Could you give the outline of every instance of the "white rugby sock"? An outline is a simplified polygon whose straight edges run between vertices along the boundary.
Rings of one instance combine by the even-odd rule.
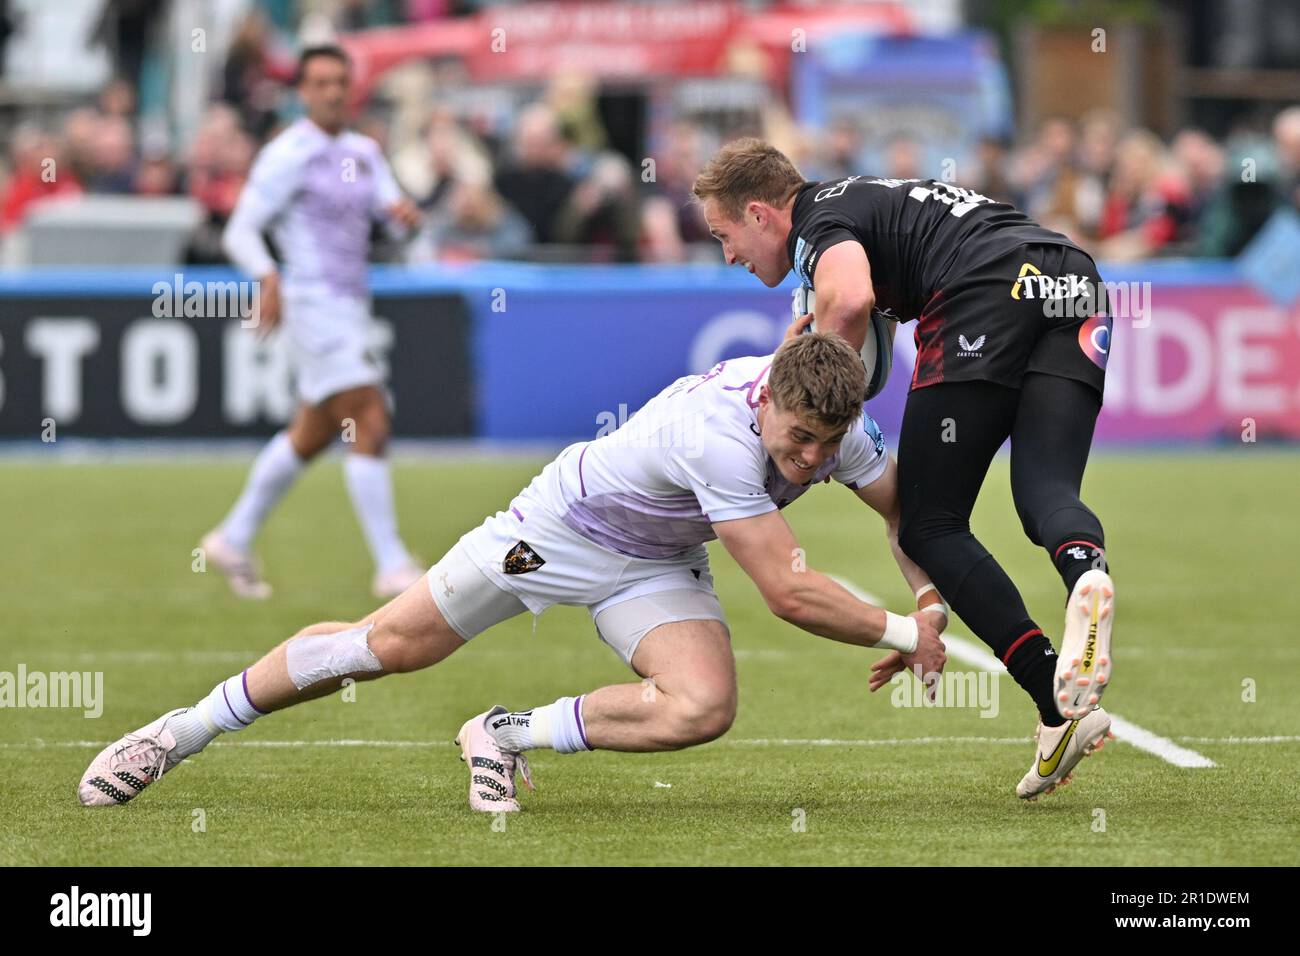
[[[244,490],[221,526],[221,533],[232,546],[242,551],[248,551],[265,519],[301,473],[305,464],[295,451],[286,432],[281,430],[260,452],[249,474]]]
[[[210,693],[193,707],[170,719],[166,727],[176,738],[176,747],[172,752],[173,759],[178,760],[200,751],[221,733],[241,730],[264,714],[253,705],[247,694],[246,670],[216,685]]]
[[[358,454],[348,454],[344,464],[345,478],[351,500],[379,573],[386,573],[409,563],[413,560],[398,535],[390,471],[387,459]]]
[[[594,750],[587,741],[581,719],[581,704],[583,697],[579,697],[562,697],[552,704],[535,708],[529,711],[501,715],[489,721],[489,730],[503,750],[514,752],[532,749],[548,748],[564,754]]]

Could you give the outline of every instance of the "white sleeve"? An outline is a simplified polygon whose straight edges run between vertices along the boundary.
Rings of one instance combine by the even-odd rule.
[[[297,190],[301,174],[301,164],[290,150],[279,148],[275,141],[264,149],[255,162],[222,237],[222,246],[230,260],[244,272],[258,279],[275,270],[277,266],[262,236],[262,232],[273,219],[283,211]]]
[[[877,424],[866,411],[864,407],[858,422],[851,426],[840,448],[840,457],[832,476],[837,481],[853,489],[861,488],[871,484],[884,473],[888,460],[888,452],[882,432]]]
[[[372,141],[372,165],[374,172],[375,189],[373,200],[372,214],[375,219],[387,219],[387,209],[395,202],[401,199],[404,195],[394,176],[391,167],[379,146]]]
[[[665,463],[666,474],[676,484],[694,493],[702,511],[711,523],[761,515],[777,509],[766,489],[765,456],[755,452],[754,448],[741,439],[733,436],[711,432],[706,434],[692,447],[677,447],[670,450]]]
[[[405,197],[392,172],[391,167],[378,144],[371,140],[372,165],[375,187],[372,200],[371,217],[382,224],[389,236],[396,240],[403,240],[413,234],[413,230],[393,220],[388,213],[390,205]]]

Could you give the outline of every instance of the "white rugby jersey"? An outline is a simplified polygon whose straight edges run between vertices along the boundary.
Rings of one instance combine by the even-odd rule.
[[[772,355],[722,361],[706,374],[680,378],[648,402],[619,429],[595,440],[571,445],[534,480],[522,497],[540,502],[576,532],[607,549],[638,558],[659,559],[673,557],[715,538],[712,523],[761,515],[788,505],[814,484],[829,477],[854,489],[868,485],[882,475],[889,457],[879,427],[864,410],[835,453],[803,485],[786,481],[765,451],[757,428],[758,393],[768,377]]]
[[[367,262],[372,221],[382,217],[385,209],[403,195],[377,142],[363,134],[346,130],[333,137],[304,116],[292,124],[261,149],[223,236],[223,247],[233,262],[250,275],[259,278],[277,267],[260,233],[269,227],[283,261],[283,283],[286,288],[320,286],[334,293],[364,298],[368,295]]]

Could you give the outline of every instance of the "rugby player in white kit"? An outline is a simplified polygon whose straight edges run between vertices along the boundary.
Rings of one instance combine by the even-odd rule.
[[[805,630],[841,642],[891,651],[872,666],[878,676],[913,667],[928,678],[943,670],[946,609],[927,577],[897,546],[897,470],[876,425],[861,407],[866,375],[859,355],[837,335],[812,333],[786,341],[775,355],[731,360],[671,384],[614,433],[569,446],[503,510],[466,534],[416,585],[359,622],[322,622],[303,629],[247,669],[224,680],[192,707],[171,711],[101,751],[79,781],[79,800],[98,807],[125,803],[218,735],[243,729],[265,714],[335,691],[345,679],[363,680],[432,666],[500,621],[560,604],[587,606],[599,637],[641,678],[518,712],[495,706],[467,720],[456,738],[470,773],[469,806],[487,812],[517,811],[516,770],[528,781],[526,751],[543,747],[567,754],[602,749],[631,752],[674,750],[712,741],[731,727],[738,696],[730,635],[712,582],[705,542],[717,538],[755,583],[772,613]],[[817,483],[834,479],[884,516],[892,553],[917,598],[918,609],[905,618],[863,602],[827,577],[809,568],[780,510]]]
[[[225,574],[235,594],[245,598],[266,598],[271,593],[252,556],[252,542],[266,518],[311,460],[342,434],[347,439],[344,472],[349,495],[375,563],[373,594],[384,599],[401,593],[423,574],[398,535],[386,447],[390,426],[381,373],[366,346],[371,323],[367,263],[372,222],[381,221],[394,231],[416,226],[420,214],[399,188],[376,141],[345,128],[350,65],[341,48],[317,45],[301,52],[296,85],[306,114],[268,143],[258,156],[222,239],[229,259],[259,282],[258,328],[263,334],[278,325],[286,339],[301,404],[291,424],[268,442],[251,469],[244,490],[223,523],[203,538],[201,545],[209,561]],[[269,228],[283,260],[283,275],[262,237]]]

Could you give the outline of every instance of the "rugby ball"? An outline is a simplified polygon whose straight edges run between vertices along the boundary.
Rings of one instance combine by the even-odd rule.
[[[892,368],[893,342],[898,322],[886,317],[880,310],[873,310],[868,329],[860,354],[867,374],[868,384],[865,399],[869,400],[877,395],[885,386]],[[792,311],[795,319],[810,313],[815,314],[815,291],[808,287],[801,286],[795,290],[792,303]],[[809,327],[816,332],[816,317]]]

